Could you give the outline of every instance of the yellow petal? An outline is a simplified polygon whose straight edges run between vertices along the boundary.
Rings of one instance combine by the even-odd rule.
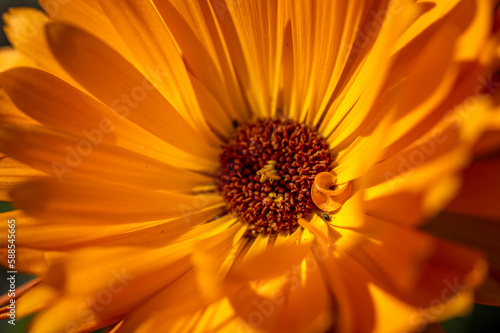
[[[236,332],[247,327],[243,321],[236,319],[233,311],[227,299],[225,299],[208,304],[204,304],[198,296],[197,298],[191,283],[195,283],[192,274],[188,273],[180,279],[172,284],[158,295],[152,299],[141,309],[126,319],[117,331],[117,333],[131,332],[150,332],[154,331],[175,332],[180,332],[184,333],[193,332],[199,333],[204,332]],[[249,330],[243,332],[256,333],[260,331],[255,331],[248,327]]]
[[[311,122],[323,111],[339,81],[342,73],[346,68],[349,51],[349,45],[353,45],[357,28],[367,7],[362,1],[304,2],[288,1],[290,13],[290,21],[291,37],[284,47],[286,62],[292,63],[284,69],[284,75],[292,78],[283,80],[285,104],[289,107],[288,114],[293,118],[299,121],[304,121]]]
[[[448,292],[444,293],[445,297],[440,295],[429,303],[428,308],[417,307],[409,305],[401,301],[374,285],[370,285],[370,291],[376,305],[376,311],[377,323],[373,331],[378,333],[395,332],[416,332],[443,333],[445,332],[440,325],[434,322],[448,320],[450,315],[465,315],[471,311],[472,303],[471,292],[466,291],[448,299]],[[443,290],[447,290],[445,285]]]
[[[308,252],[312,241],[312,239],[308,242],[301,244],[277,246],[273,246],[260,253],[259,255],[255,255],[250,258],[245,260],[233,268],[228,278],[231,280],[243,280],[248,281],[262,279],[269,279],[284,273],[293,266],[301,262]]]
[[[440,31],[436,32],[435,36],[416,52],[412,48],[410,60],[407,55],[401,56],[401,60],[397,59],[392,72],[395,77],[389,79],[391,83],[404,79],[404,93],[396,114],[395,123],[391,127],[387,145],[411,130],[414,126],[428,115],[449,93],[452,88],[458,73],[459,68],[456,63],[452,61],[454,52],[454,46],[459,35],[455,29],[446,26]],[[425,74],[433,72],[432,76]]]
[[[400,160],[394,162],[395,169],[386,169],[384,172],[382,164],[373,169],[381,170],[378,174],[380,180],[384,175],[386,181],[376,186],[372,186],[365,190],[366,212],[375,216],[389,221],[406,224],[413,224],[422,222],[424,217],[432,216],[445,207],[458,191],[460,185],[458,177],[455,172],[465,164],[465,153],[462,149],[458,149],[414,168],[404,157]],[[405,171],[398,175],[397,169]],[[415,149],[409,152],[414,153]],[[441,179],[437,183],[436,179]],[[398,201],[398,205],[393,204]]]
[[[18,66],[35,66],[34,63],[13,48],[9,46],[2,46],[0,49],[0,72],[4,71],[11,68]]]
[[[197,286],[196,275],[193,269],[190,260],[186,260],[192,251],[194,245],[201,240],[216,238],[225,238],[229,232],[233,234],[241,227],[234,224],[234,219],[211,223],[181,237],[178,241],[167,247],[154,249],[143,252],[140,247],[132,248],[116,248],[110,251],[98,249],[87,254],[81,251],[81,255],[68,263],[67,269],[74,267],[84,267],[80,271],[88,276],[94,276],[93,282],[85,284],[84,290],[79,285],[88,278],[84,276],[76,277],[72,276],[72,281],[67,285],[73,292],[77,293],[87,290],[93,294],[99,291],[100,284],[106,286],[114,275],[108,270],[118,269],[118,273],[126,274],[128,284],[118,293],[114,293],[112,302],[95,315],[99,318],[107,318],[127,313],[134,309],[134,315],[122,324],[122,328],[127,332],[126,327],[142,325],[149,327],[154,323],[159,327],[171,324],[171,320],[177,319],[183,315],[189,315],[208,304]],[[102,255],[110,255],[110,259],[121,253],[128,255],[118,257],[124,259],[110,260],[106,258],[102,259]],[[102,261],[106,269],[96,267],[92,260]],[[151,291],[161,286],[164,288],[152,296]],[[142,260],[138,259],[141,255],[146,255],[148,259]],[[138,310],[137,304],[142,305]]]
[[[60,182],[68,178],[97,179],[144,187],[176,191],[194,191],[196,187],[213,183],[211,178],[176,168],[139,154],[103,142],[95,146],[85,136],[73,136],[42,127],[27,125],[11,125],[3,124],[0,129],[0,151],[36,169],[56,177]]]
[[[322,252],[315,252],[327,284],[337,300],[338,308],[338,332],[386,332],[390,330],[397,332],[404,330],[412,331],[418,329],[429,321],[436,321],[447,318],[451,315],[463,314],[470,310],[471,300],[471,289],[479,285],[484,275],[486,267],[484,261],[476,253],[438,240],[437,246],[431,257],[426,261],[414,287],[405,292],[397,291],[392,282],[378,282],[376,276],[363,263],[352,257],[349,252],[343,253],[339,251],[338,256],[325,256],[326,249]]]
[[[52,220],[48,223],[28,215],[21,215],[17,220],[16,232],[19,236],[16,241],[19,246],[48,250],[58,250],[62,251],[89,246],[105,245],[109,246],[144,245],[143,239],[148,239],[148,246],[158,246],[173,241],[177,237],[187,232],[196,225],[208,222],[215,216],[223,213],[223,208],[213,208],[209,207],[182,217],[173,219],[131,223],[127,224],[111,224],[112,221],[105,221],[106,224],[99,224],[98,228],[95,224],[78,224],[74,221],[67,223],[66,218],[62,221]],[[7,227],[1,227],[0,234],[7,239]],[[10,214],[5,218],[12,218],[18,215]],[[90,221],[86,219],[83,223]]]
[[[126,285],[127,292],[140,294],[141,284],[150,277],[155,280],[154,288],[164,287],[173,280],[160,279],[162,274],[166,274],[169,278],[174,279],[191,268],[192,264],[189,257],[196,243],[211,236],[217,237],[231,226],[233,234],[240,226],[234,226],[234,219],[227,218],[214,221],[194,227],[186,233],[174,239],[169,239],[165,236],[164,242],[151,247],[146,247],[142,244],[116,246],[88,247],[70,252],[68,256],[62,261],[56,265],[51,266],[47,280],[53,285],[69,293],[94,293],[107,286],[111,278],[115,277],[115,271],[137,277],[130,282],[130,289]],[[76,268],[80,274],[72,274]],[[153,275],[158,276],[158,280],[152,278]],[[166,273],[172,270],[172,274]],[[108,309],[112,312],[117,310]]]
[[[42,8],[52,19],[69,23],[82,29],[98,37],[117,51],[128,60],[134,62],[135,60],[107,18],[100,6],[98,0],[74,0],[66,2],[47,0],[40,0],[39,3]]]
[[[210,141],[195,130],[160,93],[153,84],[157,81],[162,82],[170,82],[169,74],[152,67],[148,75],[153,76],[149,80],[115,51],[91,35],[71,26],[60,24],[50,24],[47,28],[47,33],[52,50],[58,59],[73,76],[95,96],[118,113],[158,137],[180,147],[190,153],[213,162],[218,158],[218,141]],[[173,137],[186,139],[174,141]]]
[[[402,29],[407,25],[415,9],[411,2],[403,2],[394,13],[386,11],[386,22],[378,23],[378,26],[382,25],[375,38],[369,38],[368,44],[372,47],[361,47],[356,58],[357,66],[352,69],[352,73],[339,89],[339,93],[334,95],[325,112],[320,125],[321,132],[326,136],[331,147],[336,147],[349,137],[365,120],[370,111],[375,99],[383,86],[384,81],[391,60],[387,56],[387,50],[400,34]],[[365,27],[374,22],[370,16],[366,16],[367,24],[361,26]],[[385,2],[381,5],[384,9]]]
[[[90,331],[113,324],[115,319],[107,318],[103,321],[96,320],[95,312],[103,306],[99,303],[93,304],[91,300],[97,296],[73,296],[71,297],[61,297],[57,298],[57,302],[52,303],[51,306],[40,313],[30,322],[30,331],[38,333],[48,333],[56,331],[62,332],[75,333],[84,331]],[[55,320],[59,316],[63,316],[59,320]],[[108,292],[110,290],[102,289]],[[103,298],[107,301],[109,299]]]
[[[192,81],[194,90],[200,105],[201,110],[208,124],[216,134],[218,134],[226,143],[234,131],[235,119],[241,119],[242,114],[240,112],[239,116],[232,116],[229,111],[220,104],[220,100],[215,98],[205,85],[200,82],[197,78],[190,74],[191,81]],[[245,123],[245,120],[240,120],[239,123]],[[241,108],[237,108],[236,110],[241,110]]]
[[[37,68],[41,68],[50,72],[56,75],[62,79],[78,87],[78,85],[67,73],[61,66],[50,51],[44,31],[45,26],[50,20],[46,15],[38,10],[31,8],[11,8],[8,13],[3,16],[6,25],[5,28],[6,33],[11,43],[19,53],[31,60]]]
[[[224,205],[223,199],[217,195],[208,195],[200,196],[172,194],[158,191],[146,190],[102,182],[74,181],[67,180],[63,183],[50,179],[44,179],[29,182],[17,187],[11,194],[15,205],[29,214],[47,220],[65,220],[69,223],[84,221],[88,223],[102,223],[107,221],[111,223],[125,223],[151,221],[187,216],[191,215],[201,209],[214,208]],[[204,202],[199,207],[194,205],[198,202]],[[126,211],[122,207],[127,207]]]
[[[195,126],[210,140],[216,139],[208,127],[204,119],[191,84],[188,73],[180,54],[164,22],[151,2],[147,0],[141,0],[133,2],[120,0],[99,1],[105,13],[140,65],[143,72],[157,71],[168,77],[160,82],[152,82],[174,107],[190,124]]]
[[[197,97],[199,93],[196,85],[202,85],[212,97],[218,101],[226,114],[242,123],[248,118],[249,111],[240,89],[233,65],[228,53],[226,44],[213,15],[210,9],[211,3],[207,3],[191,1],[153,1],[160,14],[176,42],[190,71],[196,79],[191,78]],[[228,10],[225,8],[216,8],[215,16],[219,11]],[[208,111],[203,113],[207,118],[210,113]],[[200,100],[200,106],[203,112],[203,102]],[[214,7],[221,6],[217,2]]]
[[[50,266],[59,261],[65,256],[65,253],[57,251],[46,251],[21,247],[16,249],[16,258],[15,267],[18,272],[31,275],[40,276],[46,275]],[[7,246],[3,245],[4,250],[0,250],[0,261],[2,266],[8,267],[8,257]]]
[[[198,284],[203,297],[208,300],[216,300],[222,297],[223,293],[223,286],[222,282],[228,271],[232,269],[234,263],[246,245],[246,240],[242,238],[246,230],[246,225],[240,223],[234,227],[222,232],[219,234],[201,241],[194,246],[193,254],[191,258],[195,268]]]
[[[331,172],[323,172],[316,175],[314,182],[311,189],[311,196],[314,203],[321,211],[332,212],[339,210],[342,205],[351,195],[351,182],[340,184],[336,184],[336,178]],[[331,190],[332,186],[336,189]]]
[[[181,165],[197,169],[204,164],[210,163],[196,155],[183,152],[187,149],[192,152],[192,145],[203,146],[195,138],[190,136],[189,128],[183,127],[182,121],[173,110],[170,118],[165,110],[161,113],[164,117],[155,117],[155,133],[162,131],[161,140],[147,131],[154,124],[149,115],[135,113],[126,118],[58,78],[48,73],[36,69],[23,67],[10,70],[0,75],[0,82],[12,100],[23,112],[46,126],[72,132],[83,136],[93,144],[97,145],[101,142],[109,142],[174,165]],[[145,109],[137,110],[142,113]],[[146,129],[140,128],[141,124]],[[146,109],[150,112],[155,110]],[[140,126],[134,125],[133,121]]]
[[[2,122],[19,123],[23,123],[40,124],[29,117],[16,107],[15,105],[3,88],[0,88],[0,119]]]
[[[7,156],[0,156],[0,168],[2,171],[1,175],[0,190],[0,201],[11,201],[10,192],[14,187],[31,179],[46,176],[46,174],[30,167],[25,164],[19,162]]]
[[[286,10],[284,1],[251,0],[242,2],[236,5],[229,3],[222,3],[225,8],[225,12],[218,16],[222,31],[226,39],[238,38],[239,46],[231,45],[229,49],[234,60],[239,55],[235,49],[240,47],[246,69],[236,66],[238,75],[245,70],[248,76],[248,80],[241,80],[242,89],[245,94],[254,114],[264,117],[274,115],[278,104],[278,89],[284,30]],[[221,8],[215,8],[221,4],[211,3],[216,11]]]
[[[371,273],[373,277],[372,282],[383,280],[388,282],[396,288],[407,292],[413,290],[416,285],[424,263],[429,259],[433,252],[435,247],[435,241],[432,237],[421,232],[417,231],[368,216],[366,216],[366,226],[362,232],[364,237],[369,239],[364,242],[355,250],[351,252],[351,256],[363,264]]]
[[[429,1],[418,1],[417,5],[422,9],[422,13],[401,36],[398,41],[398,50],[402,47],[408,44],[425,30],[447,15],[462,1],[460,0],[453,0],[446,2],[433,0]]]
[[[42,282],[42,283],[27,291],[19,301],[17,310],[16,315],[23,317],[32,313],[37,312],[41,310],[47,306],[53,300],[57,297],[58,293],[55,289],[48,285]]]
[[[325,331],[332,326],[334,319],[332,315],[332,305],[330,296],[322,279],[322,273],[317,262],[309,251],[305,257],[277,275],[275,279],[269,280],[261,280],[255,283],[250,283],[243,281],[231,281],[231,287],[228,291],[228,296],[232,306],[239,317],[244,321],[249,328],[262,329],[273,332],[312,332]]]
[[[465,32],[461,35],[456,53],[455,54],[455,58],[461,61],[470,61],[479,56],[484,49],[484,44],[489,37],[492,18],[491,12],[494,11],[494,1],[487,1],[469,0],[467,1],[462,1],[454,8],[450,11],[450,15],[454,18],[459,25],[466,26]],[[438,0],[436,10],[444,7]]]

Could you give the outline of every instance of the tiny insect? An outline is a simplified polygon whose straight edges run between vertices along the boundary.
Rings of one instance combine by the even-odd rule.
[[[324,219],[325,221],[330,222],[331,220],[330,216],[327,212],[315,211],[316,214]]]

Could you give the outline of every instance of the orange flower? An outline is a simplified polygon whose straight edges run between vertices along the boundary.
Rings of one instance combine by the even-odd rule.
[[[377,0],[373,1],[225,0],[200,1],[39,0],[47,15],[33,9],[15,9],[5,16],[6,31],[14,47],[0,52],[0,142],[2,177],[0,199],[13,202],[17,210],[0,215],[3,220],[16,220],[16,269],[41,277],[18,298],[17,316],[38,312],[31,324],[32,332],[82,332],[113,325],[113,332],[387,332],[422,331],[428,324],[466,313],[489,267],[481,254],[418,230],[419,225],[436,216],[453,199],[460,187],[460,171],[468,165],[480,137],[491,128],[492,117],[497,117],[490,75],[498,57],[498,36],[491,32],[494,1],[475,0],[443,1]],[[5,250],[8,228],[2,224],[0,243]]]

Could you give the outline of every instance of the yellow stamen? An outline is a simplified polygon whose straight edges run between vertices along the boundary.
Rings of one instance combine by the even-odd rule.
[[[278,170],[274,169],[277,163],[277,161],[271,160],[269,160],[265,166],[261,169],[256,172],[257,174],[261,176],[260,179],[260,183],[265,183],[263,182],[268,181],[272,184],[274,180],[280,180],[281,178],[278,174]]]

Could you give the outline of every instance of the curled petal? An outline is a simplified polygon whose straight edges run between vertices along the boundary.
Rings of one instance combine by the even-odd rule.
[[[323,172],[316,175],[311,191],[311,197],[316,206],[322,211],[331,212],[338,210],[346,200],[350,197],[351,191],[351,183],[347,182],[342,184],[336,184],[336,176],[329,172]]]

